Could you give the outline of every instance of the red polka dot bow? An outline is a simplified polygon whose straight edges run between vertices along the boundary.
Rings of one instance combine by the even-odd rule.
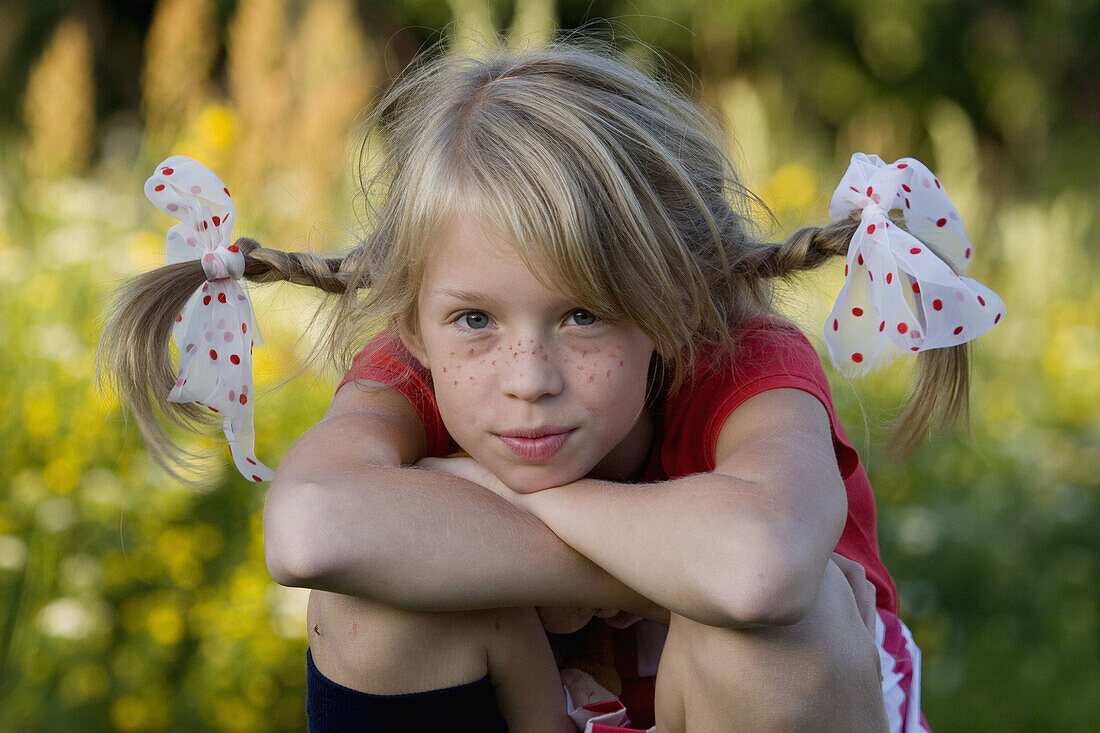
[[[848,248],[845,282],[824,328],[825,341],[834,366],[846,376],[861,376],[893,360],[899,354],[953,346],[974,339],[991,329],[1005,315],[1005,303],[992,290],[972,278],[963,277],[973,251],[958,212],[938,180],[920,161],[905,157],[887,166],[878,156],[856,153],[830,202],[830,215],[838,219],[857,209],[862,211],[861,223]],[[888,212],[899,210],[905,223],[905,230],[892,221]]]
[[[231,230],[236,211],[226,186],[213,172],[195,160],[179,155],[168,157],[145,183],[144,193],[158,209],[180,220],[167,233],[167,264],[199,259],[207,278],[187,302],[172,328],[179,355],[179,377],[167,400],[175,403],[197,402],[224,416],[223,428],[236,466],[245,477],[256,482],[272,480],[274,473],[257,459],[254,452],[252,344],[262,342],[244,285],[240,280],[245,266],[243,254],[231,242]]]

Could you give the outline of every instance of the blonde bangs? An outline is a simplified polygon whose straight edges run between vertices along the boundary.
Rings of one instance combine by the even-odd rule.
[[[677,235],[671,226],[660,232],[651,225],[655,205],[639,198],[640,175],[626,163],[629,155],[595,114],[559,101],[568,95],[549,78],[539,77],[536,85],[519,78],[489,84],[466,117],[461,139],[449,141],[456,154],[450,162],[461,173],[448,213],[473,216],[516,249],[536,277],[577,299],[578,304],[608,318],[636,323],[654,341],[661,356],[678,366],[684,352],[690,354],[700,317],[682,294],[691,285],[693,269],[666,256],[682,249],[661,239]]]

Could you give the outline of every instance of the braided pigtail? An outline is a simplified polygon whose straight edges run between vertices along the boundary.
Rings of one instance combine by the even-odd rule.
[[[131,409],[152,456],[171,475],[182,482],[195,483],[194,479],[181,475],[178,468],[204,457],[203,453],[186,449],[173,441],[165,429],[164,421],[192,433],[207,434],[221,423],[222,417],[194,402],[171,402],[167,397],[178,381],[168,345],[174,323],[192,295],[208,278],[199,260],[189,260],[160,267],[132,278],[116,292],[112,306],[112,315],[101,337],[96,360],[96,372],[99,385],[110,383]],[[252,239],[240,238],[234,244],[244,256],[245,263],[243,277],[257,283],[284,281],[318,288],[329,294],[345,294],[348,282],[356,279],[341,270],[343,258],[324,258],[309,253],[287,252],[264,248]]]
[[[246,259],[244,277],[252,282],[263,283],[285,281],[300,285],[311,286],[330,294],[343,295],[347,290],[347,283],[352,279],[347,272],[342,271],[344,257],[322,257],[310,253],[290,252],[264,248],[252,239],[242,238],[236,241]]]
[[[789,278],[799,272],[814,269],[828,261],[834,256],[845,256],[852,237],[859,224],[859,216],[854,214],[847,217],[834,220],[823,226],[807,226],[800,229],[783,242],[763,244],[755,261],[746,264],[754,270],[756,275],[771,278]]]

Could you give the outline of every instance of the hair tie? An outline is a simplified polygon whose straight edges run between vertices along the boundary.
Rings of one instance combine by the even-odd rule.
[[[830,201],[830,215],[836,219],[861,210],[861,222],[849,245],[844,284],[824,328],[825,342],[835,368],[847,376],[861,376],[893,360],[898,354],[959,345],[986,333],[1005,316],[1005,303],[995,292],[974,279],[962,277],[974,253],[958,212],[938,180],[920,161],[905,157],[887,166],[878,156],[856,153]],[[908,232],[891,221],[889,211],[900,210]]]
[[[223,428],[237,469],[249,480],[270,481],[275,474],[257,459],[254,451],[252,345],[262,342],[244,284],[240,281],[245,267],[244,256],[230,238],[236,210],[226,186],[215,174],[199,162],[178,154],[163,161],[144,185],[145,195],[159,210],[181,221],[166,233],[167,264],[198,259],[208,279],[192,294],[173,325],[173,337],[179,351],[179,375],[167,399],[175,403],[197,402],[224,416]]]

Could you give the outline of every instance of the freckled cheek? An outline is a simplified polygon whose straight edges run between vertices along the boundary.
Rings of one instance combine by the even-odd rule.
[[[563,361],[564,371],[576,382],[582,384],[599,384],[603,386],[625,380],[628,385],[638,379],[644,387],[648,365],[637,374],[631,372],[638,372],[639,359],[627,353],[625,349],[617,346],[609,348],[589,348],[577,347],[571,348]]]
[[[468,349],[460,353],[456,352],[452,353],[445,358],[433,363],[432,372],[438,398],[449,402],[455,400],[459,401],[469,397],[469,393],[483,388],[489,379],[492,359],[488,351]]]

